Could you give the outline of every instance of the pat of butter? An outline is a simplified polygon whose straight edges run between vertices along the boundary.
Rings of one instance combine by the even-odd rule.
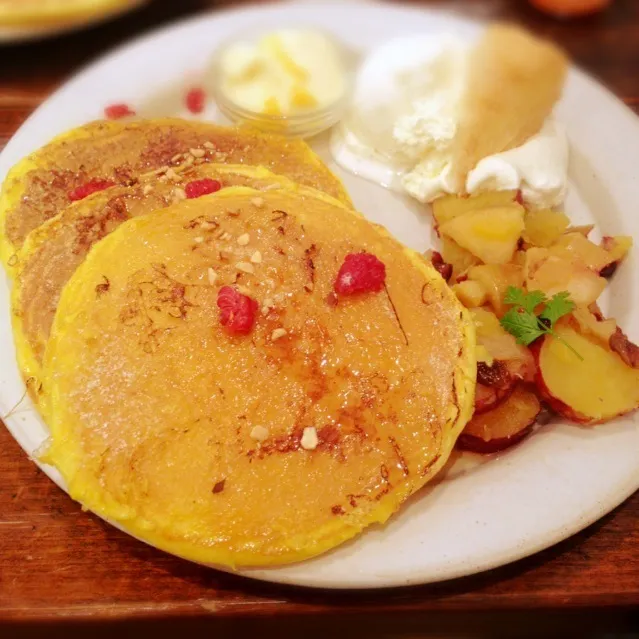
[[[260,73],[263,66],[257,51],[254,47],[245,43],[239,43],[229,51],[233,55],[226,55],[224,61],[224,72],[228,77],[231,82],[244,82],[249,81]]]
[[[271,115],[292,115],[314,109],[326,108],[340,100],[346,90],[347,78],[341,53],[335,43],[323,33],[312,30],[288,29],[267,34],[255,42],[238,42],[228,47],[221,57],[219,82],[224,95],[239,107],[250,111]]]

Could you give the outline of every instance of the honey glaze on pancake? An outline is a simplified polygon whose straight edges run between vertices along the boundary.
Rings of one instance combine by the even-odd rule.
[[[12,316],[19,366],[24,379],[39,380],[42,359],[62,289],[75,270],[82,262],[93,245],[131,218],[170,206],[180,197],[184,197],[184,186],[191,181],[206,178],[218,180],[223,188],[248,185],[259,189],[277,187],[287,188],[292,191],[304,189],[282,176],[275,175],[265,169],[240,165],[204,164],[175,169],[180,181],[150,179],[131,187],[113,187],[95,194],[71,206],[32,232],[18,255],[15,280],[12,295]],[[30,390],[37,388],[37,384],[29,384]]]
[[[183,155],[194,149],[203,153],[200,162],[260,165],[301,184],[322,190],[348,204],[348,196],[339,181],[304,142],[240,128],[223,127],[211,124],[170,118],[126,123],[101,121],[89,124],[64,134],[20,162],[9,174],[3,186],[0,202],[0,224],[1,230],[0,257],[10,268],[17,252],[30,232],[71,204],[69,194],[95,179],[111,181],[118,185],[130,185],[136,182],[140,175],[167,166],[179,165],[185,161]]]
[[[475,373],[473,329],[466,312],[431,265],[354,212],[325,198],[274,191],[262,192],[263,206],[252,204],[256,191],[237,187],[129,221],[94,247],[64,290],[45,357],[43,411],[51,427],[52,443],[43,460],[60,468],[74,499],[154,545],[195,561],[234,566],[281,564],[315,556],[358,534],[371,523],[385,521],[407,497],[431,479],[444,464],[472,409]],[[335,277],[346,254],[360,251],[374,253],[387,268],[386,291],[336,300],[332,294]],[[236,285],[259,302],[260,311],[253,331],[245,337],[231,336],[220,326],[216,295],[222,285]],[[306,451],[300,442],[304,428],[316,428],[318,448]],[[216,223],[226,235],[216,237],[203,231],[203,223]],[[269,435],[261,444],[250,436],[256,425],[266,429]],[[274,341],[275,330],[286,329],[286,335]]]

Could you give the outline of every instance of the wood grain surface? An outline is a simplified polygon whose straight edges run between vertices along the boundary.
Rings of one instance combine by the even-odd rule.
[[[564,636],[587,636],[601,628],[629,630],[637,621],[631,611],[639,606],[639,493],[635,495],[608,517],[554,548],[507,567],[474,577],[432,586],[380,592],[331,593],[265,585],[201,568],[151,549],[84,512],[38,470],[4,429],[0,426],[0,623],[15,623],[4,636],[52,636],[56,630],[67,636],[94,636],[113,625],[79,626],[77,622],[119,622],[135,619],[160,621],[164,630],[177,618],[185,629],[193,621],[242,622],[245,631],[266,633],[279,620],[287,620],[289,630],[311,636],[344,630],[356,636],[366,626],[368,636],[422,635],[426,628],[462,636],[477,636],[469,627],[492,636],[506,636],[513,627],[521,637],[533,628],[539,635],[539,610],[554,611]],[[200,0],[158,1],[134,14],[86,32],[31,45],[4,47],[0,76],[0,147],[12,136],[29,114],[62,82],[87,61],[135,35],[198,11],[235,3]],[[515,19],[561,43],[582,67],[594,74],[634,109],[639,112],[639,1],[617,0],[606,13],[572,22],[551,21],[520,0],[454,0],[437,4],[473,17]],[[497,611],[508,611],[497,623],[491,615]],[[594,114],[592,126],[605,126]],[[587,620],[581,612],[590,610]]]

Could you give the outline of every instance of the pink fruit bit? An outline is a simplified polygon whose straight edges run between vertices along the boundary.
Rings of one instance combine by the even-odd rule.
[[[356,254],[351,254],[347,255],[339,271],[334,286],[335,292],[340,295],[351,295],[360,293],[375,292],[379,291],[384,287],[386,275],[386,270],[385,266],[378,258],[371,254],[363,252]]]
[[[127,104],[123,103],[117,103],[106,107],[104,111],[105,117],[110,120],[115,120],[130,116],[136,115],[135,111],[128,106]]]
[[[255,322],[258,308],[258,303],[250,297],[242,294],[234,288],[230,286],[224,286],[218,291],[217,305],[220,310],[220,322],[231,335],[246,335],[251,332]]]
[[[76,188],[68,193],[69,200],[74,201],[82,200],[95,193],[106,189],[116,185],[113,181],[97,178],[96,178]]]
[[[203,112],[206,104],[206,93],[203,88],[196,87],[191,89],[187,92],[185,100],[187,108],[191,114],[199,114]]]
[[[188,199],[192,199],[217,192],[222,188],[222,184],[217,180],[206,178],[205,179],[197,180],[190,182],[185,186],[185,192]]]

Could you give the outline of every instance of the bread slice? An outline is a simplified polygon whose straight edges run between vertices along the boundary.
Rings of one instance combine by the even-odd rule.
[[[467,175],[482,158],[520,146],[539,131],[561,94],[567,73],[568,61],[566,56],[556,45],[538,38],[518,27],[505,24],[496,24],[489,27],[470,56],[467,86],[461,101],[459,124],[453,148],[453,174],[458,192],[464,192]]]

